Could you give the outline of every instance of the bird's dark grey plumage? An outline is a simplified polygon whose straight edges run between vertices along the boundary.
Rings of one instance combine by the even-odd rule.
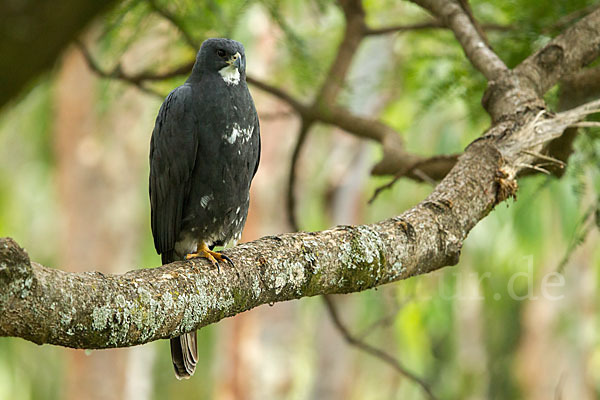
[[[150,181],[151,225],[156,250],[161,255],[163,264],[184,259],[189,255],[207,257],[214,263],[221,259],[221,254],[209,251],[215,246],[239,240],[248,213],[250,185],[258,167],[260,152],[260,137],[258,116],[245,80],[245,53],[241,43],[227,39],[208,39],[203,43],[190,76],[185,84],[173,90],[164,101],[157,116],[150,146]],[[177,378],[187,378],[193,374],[197,360],[196,332],[171,339],[172,360]]]

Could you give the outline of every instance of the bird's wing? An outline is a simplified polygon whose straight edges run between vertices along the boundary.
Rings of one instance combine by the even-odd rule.
[[[189,181],[194,167],[197,149],[197,140],[196,129],[198,125],[191,108],[193,103],[191,90],[189,86],[184,85],[177,88],[169,94],[160,108],[152,135],[150,150],[150,178],[149,185],[151,208],[151,226],[156,250],[160,254],[173,250],[181,225],[183,208],[190,189]]]

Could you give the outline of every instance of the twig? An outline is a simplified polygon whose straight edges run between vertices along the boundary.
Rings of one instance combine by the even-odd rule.
[[[424,182],[428,183],[434,187],[437,182],[425,173],[425,172],[418,168],[415,168],[413,171],[414,175],[418,177]]]
[[[300,128],[297,138],[296,144],[293,151],[290,166],[287,189],[286,194],[287,192],[286,200],[288,221],[292,230],[296,232],[300,230],[296,214],[296,199],[294,191],[296,183],[296,168],[300,154],[309,132],[312,125],[311,121],[303,119]]]
[[[432,179],[428,174],[424,172],[424,167],[430,164],[436,163],[440,161],[444,161],[451,160],[455,162],[459,155],[439,155],[424,159],[420,159],[397,172],[389,182],[376,188],[368,203],[372,204],[379,195],[384,191],[390,188],[399,180],[403,177],[409,176],[413,179],[424,182],[427,182],[431,184],[435,184],[435,179]]]
[[[414,300],[414,296],[408,296],[400,302],[396,301],[395,296],[391,298],[393,299],[392,311],[372,323],[359,333],[354,336],[360,340],[365,340],[369,334],[373,332],[376,328],[380,327],[386,327],[390,325],[394,320],[400,310],[407,304]]]
[[[144,79],[132,78],[123,72],[120,65],[118,65],[111,71],[103,70],[95,60],[94,60],[89,51],[83,43],[79,41],[75,41],[80,50],[89,68],[98,75],[104,78],[113,79],[124,81],[133,85],[143,92],[162,98],[166,97],[163,94],[148,87],[143,84]]]
[[[309,107],[305,105],[294,97],[284,90],[275,86],[253,77],[254,76],[247,75],[246,80],[249,83],[257,87],[263,91],[268,93],[276,97],[285,102],[293,108],[296,112],[302,116],[306,115],[308,113]]]
[[[371,36],[374,35],[380,35],[424,30],[433,29],[448,29],[440,20],[432,20],[413,24],[408,24],[394,25],[386,27],[374,28],[366,28],[365,35]],[[490,23],[488,24],[482,24],[481,27],[486,31],[496,31],[505,32],[515,29],[511,26]]]
[[[432,21],[427,21],[413,24],[395,25],[387,27],[375,28],[371,28],[367,27],[365,30],[365,35],[378,35],[396,33],[401,33],[405,32],[422,30],[433,29],[447,28],[441,21],[437,20],[430,20]]]
[[[567,249],[556,269],[556,272],[563,273],[566,265],[574,252],[585,240],[592,229],[595,225],[595,216],[600,206],[600,199],[598,199],[596,204],[590,206],[585,212],[575,228],[575,231]]]
[[[536,171],[540,172],[547,175],[551,175],[551,173],[547,170],[543,168],[542,168],[538,165],[528,164],[518,163],[515,165],[523,169],[532,169]]]
[[[295,113],[291,110],[280,110],[282,111],[266,112],[260,112],[259,110],[259,117],[261,121],[273,120],[286,119],[291,117],[295,115]]]
[[[399,373],[420,386],[422,389],[430,399],[436,399],[428,383],[408,370],[395,358],[386,352],[370,345],[364,341],[360,340],[353,336],[342,322],[338,314],[337,310],[333,301],[328,294],[322,297],[332,321],[334,325],[345,339],[347,343],[379,359],[393,368]]]
[[[566,163],[553,157],[541,154],[541,153],[532,152],[527,150],[523,150],[522,152],[526,154],[530,155],[534,157],[548,161],[551,163],[556,164],[563,168],[566,166]]]
[[[575,123],[570,126],[570,127],[585,128],[585,127],[592,128],[596,128],[600,127],[600,122],[594,121],[580,121],[582,122]]]

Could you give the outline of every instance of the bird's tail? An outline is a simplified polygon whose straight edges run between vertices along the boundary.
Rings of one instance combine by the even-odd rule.
[[[192,376],[195,370],[198,359],[197,352],[197,342],[196,331],[187,333],[175,338],[170,339],[171,355],[176,377],[179,379],[186,379]]]
[[[191,377],[194,373],[198,359],[197,350],[197,340],[196,331],[193,331],[174,338],[170,339],[171,355],[176,377],[179,379],[186,379]],[[162,253],[161,257],[163,265],[178,260],[178,258],[173,251]]]

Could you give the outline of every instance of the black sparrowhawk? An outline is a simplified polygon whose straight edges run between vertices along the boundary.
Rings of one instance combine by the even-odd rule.
[[[258,167],[260,152],[259,121],[254,104],[246,83],[244,46],[240,43],[229,39],[208,39],[202,45],[188,80],[169,94],[159,110],[152,136],[150,148],[150,179],[151,225],[156,250],[161,255],[163,264],[195,257],[206,257],[217,267],[220,261],[231,261],[227,256],[213,250],[214,246],[224,246],[229,242],[239,240],[247,217],[250,185]],[[171,353],[176,376],[180,378],[189,378],[194,372],[197,361],[196,331],[171,339]]]

